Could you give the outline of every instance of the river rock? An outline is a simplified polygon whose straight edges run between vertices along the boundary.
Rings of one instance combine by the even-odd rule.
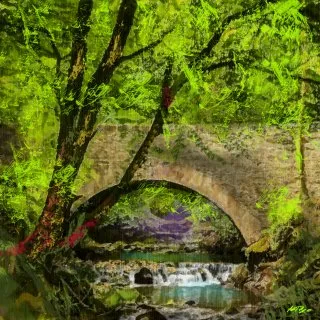
[[[168,279],[168,275],[167,277],[166,269],[165,271],[163,268],[160,268],[159,271],[158,271],[162,278],[165,283]]]
[[[147,312],[140,315],[136,316],[136,320],[167,320],[167,318],[159,312],[156,310],[151,310]]]
[[[274,273],[272,268],[270,267],[262,267],[260,266],[255,272],[253,276],[253,278],[246,282],[243,286],[243,288],[256,294],[259,295],[263,294],[264,295],[271,293],[272,286],[273,280],[273,275]]]
[[[134,280],[135,284],[153,284],[153,276],[151,271],[147,268],[143,267],[144,268],[141,268],[139,272],[134,275]]]
[[[239,313],[238,309],[234,306],[230,305],[232,306],[227,307],[225,311],[225,314],[230,315],[234,315]]]
[[[247,304],[243,306],[241,306],[241,314],[246,315],[250,318],[255,319],[259,319],[261,316],[261,312],[264,310],[262,310],[260,305],[259,304],[255,305],[251,304]]]
[[[249,273],[248,269],[245,264],[239,264],[234,270],[232,273],[230,278],[233,283],[235,287],[239,288],[243,288],[243,287],[245,283],[248,279],[249,275]]]
[[[219,264],[211,264],[209,265],[209,269],[210,273],[214,276],[212,277],[216,277],[219,271]]]
[[[200,275],[201,273],[201,277],[204,282],[207,280],[207,276],[205,272],[202,270],[201,269]]]

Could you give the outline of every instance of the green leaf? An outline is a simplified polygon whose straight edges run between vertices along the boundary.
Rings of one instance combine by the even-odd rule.
[[[4,299],[9,297],[13,295],[18,287],[18,285],[11,277],[4,268],[0,267],[0,285],[2,289],[0,291],[0,299]]]

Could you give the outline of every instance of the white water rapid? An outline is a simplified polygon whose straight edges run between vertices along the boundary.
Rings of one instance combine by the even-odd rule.
[[[235,266],[234,264],[218,263],[179,263],[177,267],[168,266],[164,263],[160,263],[157,271],[150,270],[153,280],[152,285],[157,286],[181,286],[185,287],[188,286],[192,287],[197,286],[202,286],[225,283],[231,274]],[[143,286],[135,284],[135,275],[140,270],[130,271],[129,277],[131,286]]]

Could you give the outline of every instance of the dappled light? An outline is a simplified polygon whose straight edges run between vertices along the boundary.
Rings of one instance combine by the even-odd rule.
[[[97,320],[235,320],[318,319],[320,315],[320,165],[320,63],[319,0],[107,0],[0,0],[0,320]]]

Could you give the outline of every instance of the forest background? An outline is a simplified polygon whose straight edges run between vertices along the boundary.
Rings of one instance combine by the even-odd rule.
[[[84,223],[90,228],[121,199],[121,195],[128,192],[133,175],[145,161],[150,147],[156,136],[163,134],[170,149],[170,139],[173,133],[171,124],[196,124],[227,138],[230,126],[237,124],[281,127],[294,137],[296,152],[296,162],[301,184],[300,194],[292,196],[280,191],[269,192],[259,204],[269,210],[270,234],[283,226],[294,223],[303,225],[304,211],[318,210],[318,200],[310,198],[305,181],[304,168],[304,141],[310,131],[317,127],[320,113],[319,100],[320,65],[319,52],[319,1],[214,1],[194,0],[156,1],[130,0],[116,1],[69,0],[62,2],[29,0],[25,1],[5,0],[0,4],[1,24],[0,64],[1,126],[12,130],[11,149],[13,158],[11,162],[1,161],[1,245],[4,250],[21,241],[19,246],[7,252],[2,273],[7,274],[10,255],[20,253],[25,265],[34,264],[45,265],[61,252],[60,243]],[[102,124],[150,124],[150,130],[125,171],[119,184],[87,211],[74,213],[71,208],[80,187],[85,183],[90,164],[83,162],[88,145]],[[300,238],[306,244],[311,256],[318,257],[319,246]],[[304,267],[309,270],[317,258]],[[8,274],[15,274],[12,264]],[[302,237],[309,237],[307,230]]]

